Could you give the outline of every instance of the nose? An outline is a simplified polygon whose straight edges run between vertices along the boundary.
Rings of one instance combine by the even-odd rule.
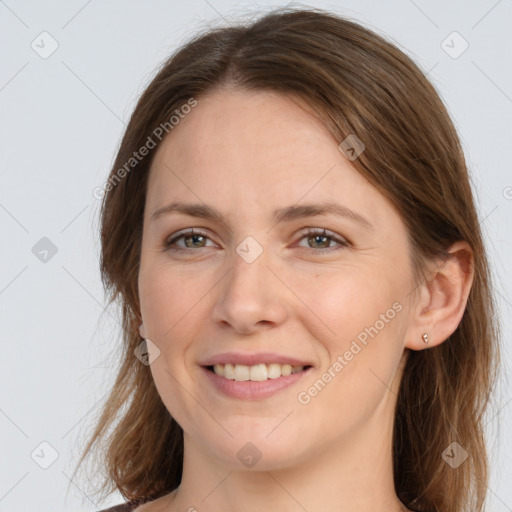
[[[228,328],[239,334],[249,334],[277,326],[286,320],[288,304],[286,294],[286,287],[277,277],[274,269],[270,270],[264,251],[254,262],[248,263],[235,252],[232,269],[219,284],[219,295],[212,310],[213,320],[224,328]]]

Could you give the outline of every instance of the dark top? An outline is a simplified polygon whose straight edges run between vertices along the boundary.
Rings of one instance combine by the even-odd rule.
[[[140,505],[140,503],[136,504],[132,502],[127,502],[123,504],[121,504],[98,512],[132,512],[136,507]]]

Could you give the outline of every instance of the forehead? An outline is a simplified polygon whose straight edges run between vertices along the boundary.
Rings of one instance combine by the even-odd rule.
[[[148,188],[148,201],[155,209],[170,201],[186,199],[214,203],[220,209],[231,207],[240,211],[252,205],[272,209],[295,203],[304,198],[310,201],[322,200],[337,201],[350,208],[371,209],[375,218],[383,214],[382,208],[386,208],[383,196],[362,177],[338,149],[338,142],[313,110],[297,98],[274,92],[233,90],[217,91],[199,99],[196,107],[180,121],[160,145],[153,162]]]
[[[171,154],[173,158],[203,166],[208,165],[212,166],[221,158],[223,166],[239,161],[248,166],[264,161],[270,166],[275,158],[283,157],[288,161],[303,160],[309,153],[311,158],[319,157],[313,147],[321,143],[324,147],[328,144],[331,150],[336,149],[336,141],[321,121],[305,103],[297,98],[269,91],[248,91],[237,89],[221,89],[198,99],[196,107],[182,119],[163,142],[157,153],[157,158]]]

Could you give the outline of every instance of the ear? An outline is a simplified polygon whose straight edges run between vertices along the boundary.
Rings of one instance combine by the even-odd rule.
[[[141,323],[139,327],[139,333],[142,338],[145,339],[147,338],[147,334],[143,323]]]
[[[407,331],[405,346],[413,350],[420,350],[441,344],[457,329],[464,313],[474,277],[474,266],[473,251],[467,242],[459,241],[450,246],[448,259],[434,262],[425,281],[421,283],[416,291],[416,299],[413,305],[411,321]],[[422,336],[428,332],[428,344],[424,343]]]

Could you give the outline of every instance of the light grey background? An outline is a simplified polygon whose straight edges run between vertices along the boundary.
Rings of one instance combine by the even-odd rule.
[[[93,196],[93,190],[105,181],[127,120],[140,93],[164,58],[209,20],[235,17],[287,2],[234,3],[227,0],[191,0],[187,3],[156,1],[63,1],[45,2],[8,0],[0,3],[0,36],[3,56],[0,72],[1,163],[0,182],[0,224],[1,228],[0,299],[2,334],[0,417],[1,438],[0,512],[94,511],[123,501],[118,494],[105,503],[94,503],[85,492],[81,481],[69,482],[82,441],[113,378],[119,330],[117,310],[104,310],[105,303],[98,270],[99,250],[97,224],[100,201]],[[511,131],[512,109],[512,0],[459,1],[395,0],[341,0],[337,2],[311,1],[309,5],[329,9],[353,18],[393,40],[419,63],[437,87],[456,123],[472,174],[482,223],[496,278],[495,286],[502,316],[505,374],[510,366],[511,302],[512,214]],[[504,378],[489,417],[488,426],[493,472],[490,486],[488,511],[501,512],[512,510],[511,384]],[[46,236],[58,251],[44,253]],[[46,470],[39,466],[51,463],[54,449],[59,455]],[[57,43],[56,52],[47,55]]]

